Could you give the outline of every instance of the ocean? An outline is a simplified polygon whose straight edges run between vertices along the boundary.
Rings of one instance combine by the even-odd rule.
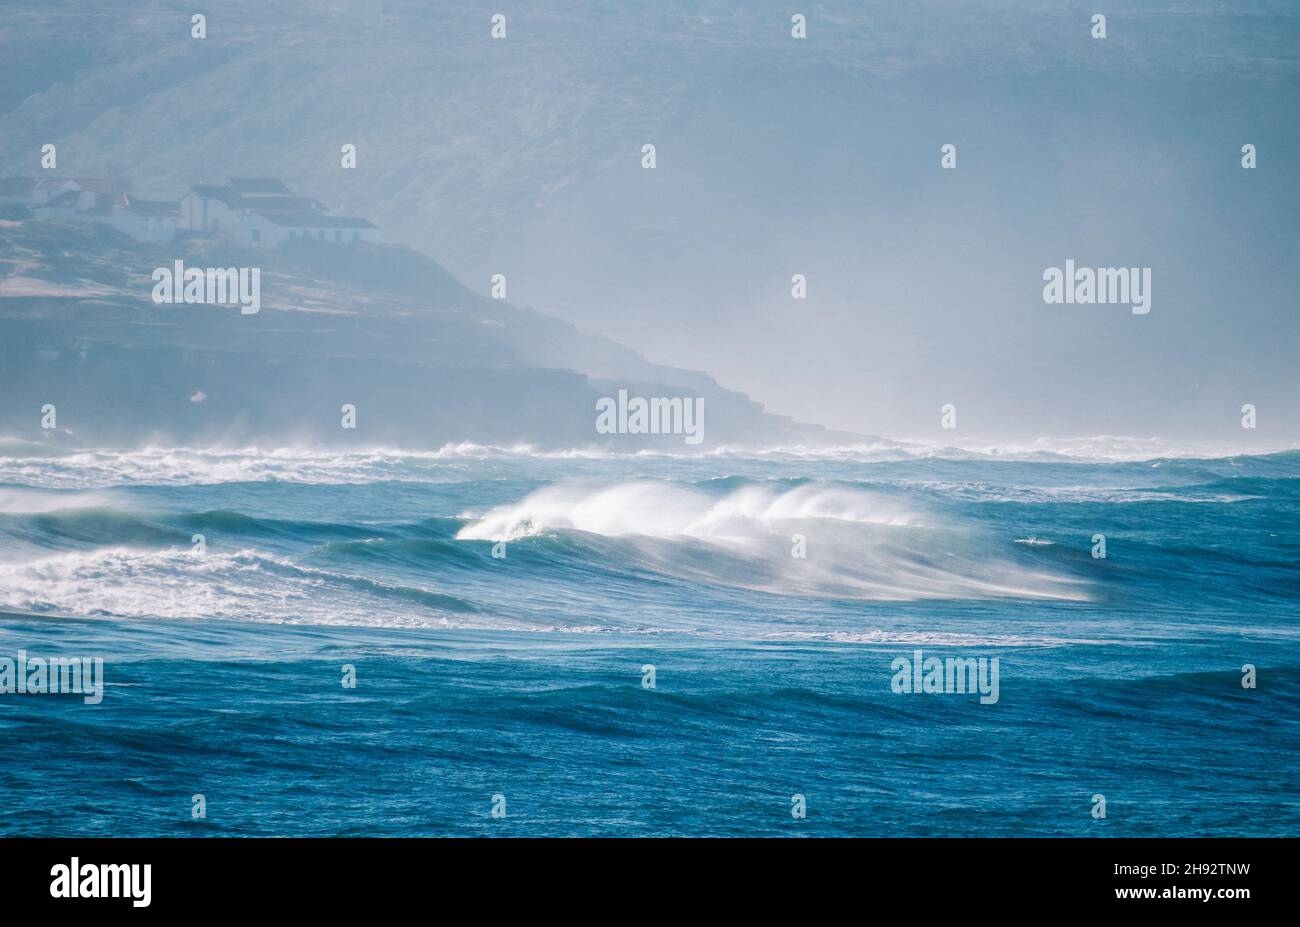
[[[1300,452],[1214,457],[1078,450],[960,451],[868,446],[678,456],[455,446],[436,451],[64,450],[11,442],[0,445],[0,658],[102,657],[103,700],[31,691],[0,694],[0,833],[7,835],[1174,836],[1300,833]],[[996,693],[899,683],[899,671],[936,657],[998,667]]]

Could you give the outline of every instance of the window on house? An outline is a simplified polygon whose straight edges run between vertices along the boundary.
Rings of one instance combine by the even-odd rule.
[[[359,232],[355,230],[351,234],[351,239],[354,243],[359,240]]]
[[[334,239],[336,242],[342,240],[342,234],[339,230],[335,230],[334,235]]]

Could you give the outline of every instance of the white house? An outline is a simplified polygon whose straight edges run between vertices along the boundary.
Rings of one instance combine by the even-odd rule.
[[[34,177],[20,176],[0,177],[0,205],[22,204],[32,209],[50,204],[55,200],[59,200],[60,206],[56,208],[66,212],[69,204],[75,201],[85,210],[94,205],[96,196],[110,192],[111,183],[103,178],[84,178],[53,176]]]
[[[289,239],[306,238],[338,242],[381,241],[380,230],[364,218],[331,216],[319,200],[297,195],[280,181],[272,178],[231,178],[225,185],[195,185],[180,201],[178,228],[229,237],[244,244],[260,247],[274,247]]]
[[[32,209],[33,216],[40,220],[70,220],[106,224],[140,241],[159,242],[171,241],[180,218],[176,202],[142,200],[124,193],[95,193],[82,189],[68,189],[53,195]]]
[[[265,210],[252,213],[239,231],[249,243],[274,246],[291,239],[306,238],[335,242],[382,241],[379,229],[365,218],[332,216],[322,212]]]
[[[188,230],[219,233],[231,230],[239,223],[240,195],[229,187],[220,185],[196,185],[180,199],[180,227]]]
[[[380,230],[366,219],[331,215],[319,200],[298,195],[275,178],[232,178],[225,184],[195,184],[178,203],[144,200],[109,189],[109,182],[93,178],[54,178],[0,177],[0,207],[17,202],[27,206],[37,219],[75,220],[108,224],[140,241],[169,242],[178,230],[226,238],[255,247],[275,247],[288,240],[304,238],[342,243],[382,241]]]
[[[112,185],[104,178],[53,177],[38,177],[33,187],[30,200],[32,205],[41,205],[67,192],[78,192],[87,194],[93,205],[93,197],[98,194],[111,192]]]
[[[110,201],[108,221],[113,227],[138,240],[158,243],[171,241],[181,217],[176,202],[142,200],[123,194],[113,194]],[[101,207],[105,198],[101,197]]]
[[[81,189],[68,189],[43,199],[32,210],[32,214],[38,219],[48,220],[89,219],[85,213],[96,205],[96,194]]]

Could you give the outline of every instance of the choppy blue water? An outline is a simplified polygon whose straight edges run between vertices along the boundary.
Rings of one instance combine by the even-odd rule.
[[[1300,454],[1101,463],[1033,456],[872,454],[598,458],[465,448],[424,455],[157,451],[42,454],[8,446],[0,465],[0,656],[102,656],[106,686],[99,705],[75,695],[0,694],[0,834],[757,835],[1290,835],[1300,832],[1300,608]],[[895,657],[998,657],[999,696],[893,692]],[[206,819],[192,819],[193,795],[206,797]],[[1256,666],[1256,688],[1243,688],[1243,665]],[[805,796],[806,819],[791,815],[793,795]],[[1093,557],[1095,534],[1105,535],[1106,557]],[[342,686],[345,664],[355,668],[356,688]],[[1105,795],[1106,818],[1094,818],[1095,795]]]

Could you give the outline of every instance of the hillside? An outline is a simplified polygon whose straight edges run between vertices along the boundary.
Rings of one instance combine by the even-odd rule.
[[[493,274],[507,275],[510,298],[674,367],[705,371],[781,413],[847,430],[948,443],[938,410],[959,404],[963,440],[1031,441],[1046,435],[1134,435],[1234,442],[1242,403],[1269,409],[1256,435],[1286,444],[1300,432],[1299,375],[1290,355],[1300,332],[1293,296],[1300,283],[1294,222],[1300,206],[1300,7],[1290,0],[1116,0],[1106,6],[1108,36],[1090,36],[1092,8],[1037,0],[978,3],[827,0],[807,7],[807,40],[790,36],[791,5],[770,0],[512,2],[505,39],[490,38],[491,7],[415,0],[231,0],[207,11],[207,38],[189,37],[195,7],[174,0],[98,5],[50,0],[0,12],[0,176],[104,177],[142,199],[175,200],[194,183],[269,176],[430,256],[476,294],[486,295]],[[1154,267],[1156,307],[1149,315],[1048,310],[1041,297],[1043,271],[1070,258],[1097,266]],[[628,359],[605,344],[570,342],[560,367],[621,366]],[[42,145],[58,144],[58,166],[47,171],[38,164]],[[942,144],[959,148],[958,168],[940,167]],[[1258,147],[1258,170],[1240,166],[1244,143]],[[794,273],[808,279],[807,299],[790,298]],[[657,168],[640,167],[644,143],[657,145]],[[356,169],[341,165],[342,145],[356,145]],[[513,345],[526,361],[532,340]]]
[[[704,446],[819,440],[824,431],[763,413],[762,406],[698,373],[649,364],[632,351],[539,313],[470,293],[434,261],[403,246],[296,241],[276,251],[243,251],[208,239],[150,247],[106,228],[82,223],[0,222],[0,389],[7,398],[0,428],[9,435],[41,437],[40,408],[54,404],[58,431],[68,442],[117,445],[162,442],[284,445],[302,443],[431,448],[454,442],[576,448],[615,440],[623,447],[682,449],[682,436],[597,435],[594,426],[596,400],[625,388],[639,396],[703,396],[707,409]],[[179,260],[197,267],[260,267],[261,310],[245,316],[237,306],[154,304],[151,272]],[[357,408],[357,429],[342,429],[340,407],[349,402]]]
[[[74,174],[126,176],[159,195],[178,196],[196,177],[277,176],[351,214],[367,215],[396,239],[436,255],[463,278],[521,222],[562,203],[612,168],[634,165],[643,141],[673,142],[664,169],[683,162],[683,126],[718,106],[787,124],[811,98],[789,107],[772,91],[836,71],[852,81],[993,62],[1034,72],[1094,65],[1097,51],[1072,11],[1032,0],[1000,4],[828,2],[809,10],[811,37],[806,47],[790,42],[788,4],[701,0],[663,5],[597,2],[512,4],[506,40],[489,38],[488,9],[467,3],[433,9],[418,0],[233,0],[207,12],[208,38],[190,39],[191,5],[171,0],[90,10],[70,0],[53,1],[5,11],[0,44],[0,168],[7,173],[32,173],[41,143],[61,142],[64,168]],[[1268,80],[1296,73],[1297,55],[1284,33],[1295,12],[1282,1],[1236,17],[1211,0],[1136,3],[1141,11],[1118,16],[1106,55],[1131,73],[1197,73]],[[339,145],[358,145],[358,169],[339,170]],[[727,171],[709,177],[726,185]]]

